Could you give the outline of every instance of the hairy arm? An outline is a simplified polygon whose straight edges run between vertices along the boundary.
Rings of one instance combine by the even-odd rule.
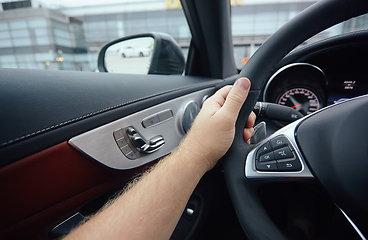
[[[195,187],[203,175],[212,168],[225,153],[231,145],[235,134],[235,123],[238,113],[248,94],[250,83],[248,79],[240,79],[232,86],[224,87],[207,100],[189,132],[178,148],[167,157],[159,162],[151,172],[147,174],[133,187],[119,198],[110,206],[68,235],[65,239],[169,239]],[[244,132],[244,138],[249,139],[253,133],[252,127],[255,120],[254,114],[249,117]]]

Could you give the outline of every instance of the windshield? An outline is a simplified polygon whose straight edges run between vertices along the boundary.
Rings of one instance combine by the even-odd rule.
[[[179,0],[37,0],[10,1],[0,0],[0,68],[17,68],[57,70],[97,71],[97,59],[100,49],[107,43],[116,39],[136,34],[154,32],[160,32],[170,34],[177,42],[186,58],[191,38],[190,31]],[[235,63],[237,68],[241,69],[251,56],[273,32],[306,8],[317,1],[313,0],[231,0],[232,27]],[[306,41],[304,45],[327,37],[368,27],[368,17],[365,15],[351,20],[331,28]],[[209,6],[212,1],[208,1]]]
[[[283,1],[271,0],[231,0],[232,26],[235,64],[238,69],[242,69],[252,55],[270,35],[299,13],[308,7],[317,2],[316,0],[287,0]],[[344,33],[360,30],[368,28],[368,15],[361,16],[342,23],[330,28],[305,41],[302,45],[308,44],[330,37]]]

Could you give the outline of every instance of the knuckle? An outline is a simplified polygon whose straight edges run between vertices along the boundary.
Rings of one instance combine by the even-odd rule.
[[[228,96],[230,99],[232,101],[236,103],[241,104],[243,103],[243,98],[240,94],[234,93]]]

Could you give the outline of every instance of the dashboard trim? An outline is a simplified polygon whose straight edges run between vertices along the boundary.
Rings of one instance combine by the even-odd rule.
[[[299,66],[307,66],[312,67],[316,69],[322,73],[324,77],[325,76],[326,76],[322,69],[312,64],[306,63],[292,63],[287,65],[286,65],[277,70],[270,78],[267,82],[267,83],[263,92],[263,101],[266,101],[266,97],[268,89],[271,83],[276,77],[278,75],[282,72],[292,67]]]

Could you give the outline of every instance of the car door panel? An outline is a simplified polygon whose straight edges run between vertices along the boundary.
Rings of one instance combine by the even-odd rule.
[[[2,108],[0,131],[0,183],[2,219],[0,221],[0,239],[52,239],[49,233],[52,228],[77,212],[87,203],[112,189],[119,187],[133,177],[140,174],[157,159],[168,153],[156,155],[139,167],[127,170],[115,170],[100,163],[73,148],[67,141],[81,134],[143,110],[181,97],[205,89],[212,89],[224,80],[195,77],[150,75],[152,76],[116,74],[91,73],[1,69],[0,80],[0,101]],[[185,97],[186,101],[190,101],[191,97]]]
[[[0,169],[0,191],[2,195],[0,202],[2,217],[0,221],[0,238],[3,239],[32,239],[34,234],[38,234],[48,223],[80,207],[87,202],[112,188],[120,185],[141,172],[146,166],[134,169],[122,171],[114,170],[106,167],[78,152],[65,142],[57,145],[8,165]]]
[[[170,76],[152,75],[148,76],[138,75],[74,72],[60,72],[33,70],[23,70],[1,69],[0,74],[0,102],[3,107],[0,129],[0,167],[24,157],[67,140],[76,135],[154,105],[188,93],[210,87],[221,81],[205,78],[181,76]]]

